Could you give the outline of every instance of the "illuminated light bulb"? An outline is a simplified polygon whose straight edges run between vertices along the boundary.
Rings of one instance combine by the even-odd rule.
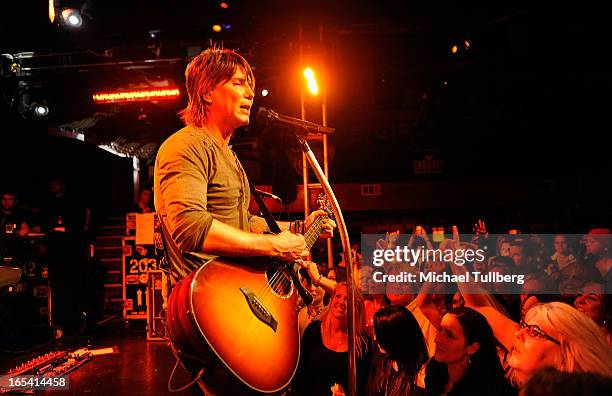
[[[314,71],[309,67],[308,67],[304,69],[303,74],[307,81],[307,83],[308,89],[311,94],[316,95],[318,94],[319,89],[315,76]]]
[[[43,105],[36,104],[35,106],[34,104],[34,114],[39,117],[43,117],[49,114],[49,109],[47,106]]]
[[[48,13],[49,19],[51,23],[55,22],[56,15],[55,12],[55,7],[54,0],[49,0],[48,3]]]
[[[80,27],[83,21],[79,11],[76,9],[69,8],[62,10],[61,15],[62,20],[64,24],[70,27]]]

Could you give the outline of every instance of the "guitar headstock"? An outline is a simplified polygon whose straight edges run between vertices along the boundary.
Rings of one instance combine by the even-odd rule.
[[[324,210],[326,213],[328,218],[333,219],[334,219],[333,209],[332,209],[330,201],[327,198],[325,194],[322,193],[318,195],[317,202],[318,205],[320,210]]]

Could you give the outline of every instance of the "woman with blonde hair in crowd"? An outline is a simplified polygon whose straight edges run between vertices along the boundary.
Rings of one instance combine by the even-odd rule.
[[[301,342],[300,360],[294,381],[294,389],[298,395],[332,395],[332,388],[339,389],[338,394],[342,394],[340,389],[347,389],[348,375],[348,335],[347,312],[347,283],[338,283],[335,287],[328,309],[320,315],[320,319],[310,323],[304,332]],[[355,288],[355,314],[357,369],[357,394],[364,394],[370,368],[372,352],[371,341],[365,330],[365,311],[363,298],[357,288]]]
[[[486,318],[493,331],[495,338],[509,351],[507,362],[509,369],[508,375],[514,385],[520,387],[539,369],[545,367],[552,367],[564,372],[589,372],[612,378],[612,349],[605,338],[601,328],[588,316],[570,305],[559,302],[551,302],[534,306],[526,312],[520,323],[517,323],[485,301],[482,295],[476,294],[465,282],[458,285],[464,297],[466,305],[476,310]],[[458,244],[458,233],[453,229],[455,248]],[[457,266],[451,266],[455,273],[459,272]]]
[[[589,372],[612,378],[612,349],[607,342],[600,328],[587,316],[570,305],[559,302],[551,302],[533,307],[526,314],[519,325],[491,307],[474,307],[486,317],[494,332],[496,338],[510,351],[507,363],[511,369],[509,375],[514,385],[520,387],[540,368],[551,367],[564,372]]]
[[[553,367],[560,371],[569,372],[585,372],[598,374],[607,377],[612,377],[612,350],[603,335],[600,328],[588,317],[568,304],[557,302],[552,302],[536,306],[529,310],[515,333],[516,340],[512,348],[508,361],[509,366],[517,372],[517,378],[522,384],[536,371],[543,367]]]

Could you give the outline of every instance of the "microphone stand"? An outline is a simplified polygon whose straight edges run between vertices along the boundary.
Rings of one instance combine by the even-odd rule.
[[[347,275],[347,314],[348,336],[349,369],[348,376],[348,387],[347,396],[356,396],[356,375],[355,322],[355,308],[353,267],[352,264],[353,260],[349,238],[345,222],[337,200],[328,181],[315,156],[311,150],[302,131],[296,132],[296,136],[301,146],[302,150],[309,162],[327,197],[331,204],[341,239],[343,248]],[[306,137],[309,131],[305,127]],[[308,197],[303,198],[308,200]]]

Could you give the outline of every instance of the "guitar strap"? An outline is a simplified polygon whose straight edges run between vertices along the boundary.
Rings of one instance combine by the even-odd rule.
[[[245,176],[249,184],[251,193],[259,207],[260,212],[267,224],[269,229],[271,233],[277,234],[281,232],[281,230],[267,207],[259,194],[256,190],[255,186],[245,172]]]
[[[160,213],[158,215],[159,222],[155,230],[155,244],[156,256],[161,258],[159,267],[163,272],[164,276],[162,276],[162,289],[163,307],[166,308],[168,303],[169,298],[176,274],[173,274],[171,262],[181,262],[184,267],[184,259],[178,247],[175,243],[167,229],[165,223],[164,215]]]
[[[172,267],[171,262],[184,262],[185,259],[180,250],[173,240],[165,223],[165,215],[159,214],[159,227],[156,231],[156,247],[158,250],[158,257],[163,257],[162,268],[172,277],[177,274],[172,274]],[[244,175],[249,183],[251,193],[259,207],[262,216],[266,222],[270,232],[277,234],[282,231],[276,221],[256,190],[255,186],[242,166]]]

